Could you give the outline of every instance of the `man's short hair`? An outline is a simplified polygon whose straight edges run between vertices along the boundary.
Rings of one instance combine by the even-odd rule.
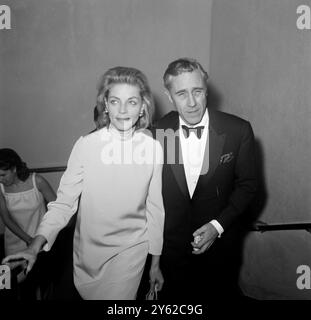
[[[186,72],[192,72],[196,70],[200,71],[203,77],[204,82],[207,88],[208,74],[197,60],[190,58],[180,58],[170,63],[167,68],[165,72],[163,77],[165,89],[169,90],[171,86],[171,78]]]

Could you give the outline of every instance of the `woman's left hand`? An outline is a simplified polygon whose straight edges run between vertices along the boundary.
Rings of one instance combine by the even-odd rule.
[[[158,291],[161,291],[162,287],[163,287],[164,279],[161,271],[159,267],[160,266],[151,266],[149,274],[150,280],[149,279],[150,285],[150,290],[154,291],[156,287],[157,292]]]

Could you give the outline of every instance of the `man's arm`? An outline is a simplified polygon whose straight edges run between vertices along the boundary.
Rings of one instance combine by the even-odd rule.
[[[235,168],[235,177],[233,190],[229,198],[228,204],[216,219],[225,230],[229,227],[234,220],[242,213],[243,213],[253,198],[257,190],[257,182],[256,167],[254,134],[251,126],[249,122],[245,122],[242,132],[242,136],[239,150],[237,157]]]
[[[242,213],[243,213],[253,198],[257,190],[257,183],[255,163],[255,147],[253,131],[249,122],[245,122],[242,132],[241,142],[236,162],[234,187],[229,199],[228,204],[215,220],[207,223],[193,233],[194,239],[198,240],[192,242],[194,254],[200,254],[206,251],[221,234],[225,230],[229,227],[234,220]]]

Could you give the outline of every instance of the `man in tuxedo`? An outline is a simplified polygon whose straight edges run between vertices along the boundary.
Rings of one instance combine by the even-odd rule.
[[[161,299],[166,300],[205,301],[211,299],[235,298],[237,293],[237,279],[233,273],[235,256],[233,248],[234,238],[230,232],[250,203],[256,191],[256,180],[254,150],[254,136],[250,123],[238,117],[207,108],[207,95],[208,75],[199,62],[185,57],[170,63],[163,77],[167,96],[177,110],[169,113],[157,122],[154,132],[157,138],[163,145],[165,160],[164,159],[162,189],[165,211],[164,244],[161,259],[161,268],[164,278],[164,285],[160,295]]]

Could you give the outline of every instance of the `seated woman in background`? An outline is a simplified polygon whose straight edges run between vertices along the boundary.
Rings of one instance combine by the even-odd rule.
[[[25,163],[14,150],[6,148],[7,149],[0,149],[0,215],[5,226],[4,239],[5,255],[13,254],[26,249],[33,239],[37,229],[46,210],[46,203],[55,200],[56,196],[53,190],[47,181],[41,176],[34,173],[30,173]],[[23,287],[27,286],[27,282]]]
[[[159,260],[162,249],[163,238],[164,212],[162,196],[162,175],[163,153],[160,144],[149,135],[145,129],[149,126],[152,104],[152,98],[146,76],[136,68],[116,67],[107,71],[102,77],[98,87],[97,101],[104,107],[104,127],[78,140],[73,147],[66,170],[60,181],[57,200],[48,205],[49,209],[39,227],[35,238],[27,249],[20,253],[4,258],[3,263],[19,258],[28,260],[28,271],[33,267],[40,249],[49,250],[53,244],[59,231],[65,226],[77,209],[79,196],[81,196],[74,237],[74,284],[83,299],[100,299],[131,300],[135,299],[148,253],[153,255],[149,274],[151,287],[157,285],[160,291],[163,284],[163,279],[159,266]]]

